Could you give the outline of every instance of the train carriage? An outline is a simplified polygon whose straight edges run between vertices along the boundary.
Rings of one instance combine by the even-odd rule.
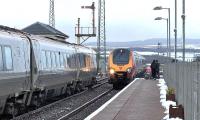
[[[80,68],[78,72],[79,79],[82,81],[86,81],[83,83],[81,83],[85,85],[83,86],[88,86],[94,84],[95,84],[95,77],[97,73],[96,72],[96,68],[97,70],[96,65],[97,67],[96,58],[96,52],[90,48],[87,48],[83,46],[79,46],[78,48],[77,46],[78,59],[79,57],[80,64]],[[91,79],[92,77],[92,81]]]
[[[48,38],[40,37],[28,34],[16,29],[10,28],[4,26],[0,26],[0,116],[3,114],[8,114],[14,116],[22,113],[29,107],[38,107],[41,103],[50,98],[62,95],[70,95],[83,89],[84,87],[89,86],[94,83],[95,79],[96,71],[96,55],[95,51],[89,48],[79,45],[69,43],[65,42],[56,41]]]
[[[30,46],[29,41],[25,36],[21,36],[21,34],[19,33],[15,33],[3,31],[1,29],[0,34],[0,115],[4,112],[5,112],[9,113],[12,107],[11,103],[13,103],[13,98],[23,96],[26,94],[24,91],[30,91],[30,85],[31,87],[30,78],[30,60],[29,56],[30,52]],[[19,102],[23,102],[21,101],[16,101]]]

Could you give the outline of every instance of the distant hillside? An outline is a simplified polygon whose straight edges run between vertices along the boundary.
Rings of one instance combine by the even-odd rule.
[[[153,46],[151,45],[157,46],[158,42],[162,44],[160,45],[166,45],[166,39],[162,38],[152,38],[154,39],[150,39],[134,41],[120,42],[108,42],[106,43],[108,47],[140,47],[149,46]],[[195,45],[196,45],[200,46],[200,39],[186,39],[186,44]],[[91,46],[96,46],[96,42],[89,42],[91,43],[86,43],[86,45]],[[179,39],[177,40],[178,44],[180,44],[183,42],[181,41],[183,40]],[[174,44],[174,39],[171,39],[171,43]]]

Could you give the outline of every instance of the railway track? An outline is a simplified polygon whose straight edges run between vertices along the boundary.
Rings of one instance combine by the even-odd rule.
[[[70,105],[71,101],[73,101],[79,99],[83,99],[78,97],[81,96],[85,96],[83,95],[93,91],[95,92],[95,90],[100,88],[101,86],[105,85],[103,86],[109,86],[104,84],[108,83],[107,82],[107,78],[103,78],[103,79],[97,81],[98,84],[92,87],[92,91],[91,89],[88,89],[79,93],[68,97],[57,101],[50,104],[44,106],[35,110],[29,112],[22,115],[18,116],[12,119],[15,120],[28,120],[26,119],[32,120],[32,119],[36,120],[39,119],[37,120],[44,119],[48,119],[48,116],[47,118],[42,116],[42,114],[41,117],[38,117],[40,114],[44,113],[44,114],[49,111],[49,112],[54,113],[56,113],[52,115],[49,115],[49,117],[54,119],[55,117],[53,117],[54,115],[57,116],[64,116],[62,115],[55,115],[55,114],[64,113],[66,113],[62,111],[67,111],[67,113],[71,112],[72,110],[71,106],[73,105]],[[62,108],[62,104],[67,104],[65,103],[69,103],[69,106],[67,107]],[[95,94],[101,94],[104,88],[101,88],[102,90],[96,90],[99,91]],[[109,88],[107,87],[106,87],[107,90]],[[56,117],[57,118],[55,119],[59,118],[61,117]],[[103,93],[106,94],[106,92]],[[110,85],[109,87],[111,88]],[[99,92],[101,91],[101,93]],[[74,104],[73,102],[72,104]],[[78,106],[80,106],[79,104]],[[52,112],[53,110],[54,112]],[[55,111],[54,110],[55,108]]]
[[[97,84],[92,87],[92,88],[96,88],[104,84],[108,83],[108,78],[106,77],[98,80],[97,79]]]
[[[111,92],[113,89],[111,89],[103,93],[91,100],[87,102],[81,106],[67,114],[57,119],[60,120],[65,120],[70,118],[78,113],[87,107],[92,104],[99,99],[104,96]]]

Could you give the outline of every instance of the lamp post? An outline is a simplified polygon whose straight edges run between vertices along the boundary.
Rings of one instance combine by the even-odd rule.
[[[161,43],[159,41],[157,45],[158,45],[158,54],[159,56],[159,51],[161,47]]]
[[[182,28],[183,42],[183,61],[185,61],[185,0],[181,1],[183,2],[182,14],[181,18],[182,16]]]
[[[168,10],[168,14],[169,26],[168,25],[169,29],[169,42],[168,40],[169,44],[169,50],[168,48],[169,52],[169,57],[171,57],[171,30],[170,25],[171,27],[170,20],[170,8],[164,8],[160,6],[158,6],[153,9],[154,10],[158,10],[167,9]]]
[[[168,30],[168,25],[169,27],[168,22],[168,18],[157,17],[157,18],[154,19],[157,20],[166,20],[167,22],[167,55],[169,58],[169,51],[168,40],[169,42],[168,33],[169,33]]]
[[[175,62],[177,62],[177,0],[175,0],[175,26],[174,30],[175,36]]]

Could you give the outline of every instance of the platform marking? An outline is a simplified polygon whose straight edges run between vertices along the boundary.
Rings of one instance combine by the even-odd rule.
[[[99,108],[87,117],[83,120],[90,120],[99,113],[107,106],[114,100],[123,92],[137,80],[141,78],[135,78],[134,81],[133,81],[128,85],[124,88],[118,93],[108,101],[105,103]]]

